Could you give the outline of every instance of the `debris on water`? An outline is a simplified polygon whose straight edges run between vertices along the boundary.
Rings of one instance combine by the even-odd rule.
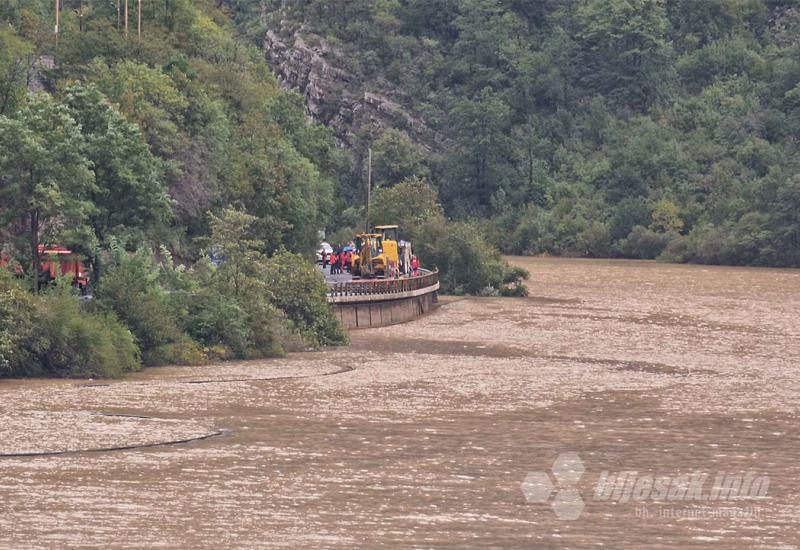
[[[798,414],[800,410],[799,271],[685,266],[637,262],[513,259],[528,268],[538,295],[535,299],[469,298],[448,301],[435,313],[410,323],[352,333],[350,347],[293,354],[285,358],[204,366],[149,369],[123,381],[0,380],[0,451],[75,450],[164,442],[210,432],[225,436],[184,444],[119,451],[0,459],[0,547],[108,547],[203,547],[216,540],[233,547],[262,547],[269,542],[290,547],[548,546],[664,546],[777,547],[800,531],[800,482]],[[770,491],[755,503],[758,513],[732,518],[719,514],[677,516],[691,509],[669,505],[675,516],[636,517],[637,504],[591,500],[601,472],[633,471],[668,477],[694,471],[768,474]],[[573,486],[587,503],[578,522],[560,521],[548,504],[528,504],[519,486],[529,472],[549,472],[562,452],[578,453],[586,469]],[[661,514],[668,503],[647,502],[649,513]]]

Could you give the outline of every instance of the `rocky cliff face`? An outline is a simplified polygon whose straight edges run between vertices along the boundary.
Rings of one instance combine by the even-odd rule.
[[[56,68],[55,57],[48,55],[34,56],[32,55],[28,57],[27,78],[27,83],[28,91],[33,93],[44,91],[50,92],[54,91],[54,83],[49,74]]]
[[[281,85],[288,89],[294,89],[303,96],[308,114],[316,120],[331,127],[344,145],[352,145],[359,130],[363,128],[383,129],[393,127],[406,131],[412,139],[429,149],[436,149],[439,141],[435,133],[418,117],[406,110],[391,96],[391,92],[367,91],[365,84],[359,77],[344,69],[342,61],[344,53],[334,49],[322,38],[301,28],[291,33],[283,29],[267,31],[263,44],[266,58],[275,71]]]

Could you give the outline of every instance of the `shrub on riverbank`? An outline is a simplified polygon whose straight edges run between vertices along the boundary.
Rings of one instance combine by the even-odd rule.
[[[96,311],[82,311],[79,300],[67,283],[42,296],[39,301],[36,336],[33,343],[34,355],[45,374],[61,377],[109,377],[114,378],[139,369],[141,365],[139,351],[132,333],[113,314]]]
[[[427,222],[421,230],[422,245],[417,250],[424,265],[435,266],[440,270],[440,283],[443,292],[453,294],[524,296],[528,293],[523,281],[529,276],[526,270],[509,266],[502,257],[498,249],[492,246],[483,235],[479,225],[467,222],[435,222]]]
[[[299,255],[283,250],[268,260],[266,273],[268,285],[272,292],[274,304],[284,312],[296,330],[314,343],[320,345],[338,345],[347,342],[346,333],[336,318],[326,298],[327,285],[316,268]]]
[[[326,300],[326,284],[312,264],[299,255],[281,251],[270,257],[263,253],[263,243],[252,235],[255,217],[234,209],[224,209],[219,216],[210,215],[211,238],[206,239],[217,255],[225,260],[216,265],[204,257],[189,269],[175,268],[170,254],[162,249],[160,260],[146,248],[130,255],[114,245],[108,255],[108,265],[97,288],[96,301],[99,308],[116,314],[134,333],[146,365],[179,364],[197,364],[213,359],[269,357],[300,349],[345,343],[346,336]]]
[[[474,222],[453,222],[446,220],[436,192],[424,181],[413,177],[390,188],[382,188],[376,192],[374,201],[375,223],[399,223],[403,232],[412,240],[415,253],[419,256],[423,266],[440,269],[440,281],[442,292],[452,294],[495,295],[523,296],[528,294],[523,281],[529,276],[524,269],[511,267],[503,259],[498,248],[490,243],[482,226]]]
[[[33,296],[26,291],[17,281],[13,280],[11,275],[8,271],[0,269],[0,376],[12,374],[20,369],[21,365],[26,363],[30,354],[30,350],[26,349],[27,342],[31,339],[34,332],[34,322],[33,317],[35,306]]]
[[[104,311],[114,313],[134,334],[145,364],[150,366],[178,362],[180,355],[185,355],[185,345],[175,346],[184,340],[173,305],[168,303],[166,291],[158,284],[160,269],[151,252],[142,249],[134,254],[129,254],[115,246],[113,251],[109,253],[111,260],[98,284],[95,294],[96,304]],[[168,352],[182,350],[184,353],[176,355]]]
[[[78,298],[68,284],[59,284],[46,293],[35,296],[29,293],[5,271],[0,276],[0,376],[109,377],[117,377],[140,368],[139,352],[132,334],[113,314],[91,310],[83,310]]]
[[[145,248],[131,254],[112,242],[111,249],[101,253],[103,269],[93,300],[82,303],[68,281],[62,280],[40,295],[32,295],[8,272],[0,269],[0,376],[117,377],[146,365],[182,364],[193,365],[216,359],[266,357],[316,346],[344,344],[348,339],[326,300],[326,285],[319,271],[302,256],[282,250],[269,257],[261,251],[261,243],[249,233],[255,217],[227,208],[219,217],[211,216],[212,237],[216,251],[226,258],[218,266],[204,258],[189,269],[174,266],[170,254],[162,249],[160,258]]]
[[[184,327],[190,336],[205,347],[223,349],[226,357],[247,358],[277,356],[304,346],[301,337],[294,334],[284,313],[270,303],[270,292],[260,279],[246,280],[240,276],[234,288],[225,269],[216,267],[207,262],[200,262],[190,275],[195,285],[193,292],[186,296],[187,312],[183,319]]]
[[[238,316],[241,328],[237,333],[247,345],[239,350],[246,355],[273,355],[301,348],[346,343],[346,336],[326,299],[326,286],[322,276],[311,263],[300,255],[281,250],[270,257],[263,253],[263,243],[253,236],[256,218],[238,210],[227,208],[218,216],[210,215],[211,236],[210,241],[218,254],[225,258],[217,267],[202,261],[195,269],[201,289],[210,294],[208,304],[217,303],[219,307],[238,306],[238,312],[231,309],[228,313]]]

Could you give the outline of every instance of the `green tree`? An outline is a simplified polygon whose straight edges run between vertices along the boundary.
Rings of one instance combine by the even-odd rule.
[[[451,112],[450,128],[453,146],[447,160],[448,176],[442,192],[443,199],[456,213],[487,213],[492,197],[497,190],[508,186],[512,178],[510,160],[513,153],[512,144],[509,138],[510,120],[510,109],[500,96],[487,88],[475,99],[465,99],[458,102]]]
[[[138,125],[154,152],[162,156],[170,157],[175,151],[176,144],[180,142],[181,127],[188,104],[188,100],[176,87],[173,81],[161,70],[133,61],[125,60],[110,68],[98,62],[91,66],[92,80],[96,82],[105,95],[113,101],[127,118]]]
[[[231,169],[235,184],[228,188],[226,197],[229,201],[255,217],[254,227],[265,251],[273,252],[282,246],[310,256],[317,245],[317,231],[325,226],[332,199],[332,186],[330,181],[321,176],[315,165],[308,159],[299,154],[295,148],[282,137],[278,128],[253,120],[244,124],[238,129],[234,151],[231,160]]]
[[[226,280],[234,298],[241,300],[247,299],[248,294],[258,287],[263,292],[270,292],[264,285],[259,276],[260,267],[266,257],[263,252],[264,242],[256,237],[255,226],[258,218],[245,212],[228,207],[224,209],[219,216],[209,213],[211,234],[209,238],[211,249],[217,255],[222,256],[224,260],[218,269],[222,279]]]
[[[373,222],[377,224],[400,224],[401,231],[412,239],[419,239],[421,227],[427,223],[437,219],[444,220],[444,214],[436,191],[424,180],[413,178],[404,181],[392,187],[381,188],[376,191],[372,202]]]
[[[167,221],[171,208],[159,160],[152,155],[137,126],[131,123],[109,103],[96,86],[76,84],[66,89],[64,101],[74,119],[79,122],[85,141],[84,150],[86,157],[90,160],[96,186],[91,195],[91,200],[95,208],[90,219],[92,227],[98,239],[102,241],[114,234],[146,234]]]
[[[430,171],[427,165],[427,156],[423,148],[412,141],[405,132],[394,129],[386,129],[375,142],[373,148],[373,182],[376,187],[393,185],[409,178],[418,178],[427,179],[430,175]]]
[[[149,250],[141,249],[134,254],[129,254],[112,243],[113,257],[100,280],[95,293],[95,299],[102,309],[116,315],[134,335],[146,365],[152,365],[159,362],[152,359],[159,355],[159,349],[180,340],[182,335],[178,327],[177,310],[168,303],[166,291],[159,285],[160,269]]]
[[[743,34],[749,31],[759,33],[768,19],[768,3],[757,0],[708,0],[701,2],[693,0],[674,0],[666,3],[666,7],[671,24],[671,35],[676,46],[681,51],[689,51],[703,47],[717,40],[736,34]]]
[[[522,23],[514,12],[504,8],[499,0],[463,0],[460,4],[460,14],[454,20],[454,24],[458,30],[458,38],[453,46],[455,55],[452,71],[455,79],[464,81],[469,85],[463,87],[468,95],[478,93],[486,87],[493,87],[506,81],[508,77],[509,61],[517,50],[518,40],[523,31]]]
[[[40,241],[51,242],[58,238],[68,238],[73,242],[80,240],[86,242],[90,232],[86,225],[93,208],[89,198],[95,187],[90,161],[83,155],[85,143],[79,127],[70,115],[67,106],[56,103],[48,94],[40,93],[31,96],[16,118],[0,117],[0,201],[4,222],[18,228],[21,233],[27,235],[31,260],[31,275],[34,292],[38,291],[39,254],[38,249]]]
[[[36,331],[34,299],[22,286],[18,281],[13,280],[10,271],[0,269],[0,377],[15,371],[26,362],[30,355],[30,351],[26,344],[32,340]]]
[[[210,214],[212,250],[224,260],[211,274],[210,285],[218,293],[235,303],[227,307],[217,299],[211,301],[219,306],[216,311],[239,327],[237,341],[249,343],[239,345],[238,354],[250,355],[253,349],[261,353],[274,353],[292,339],[285,334],[281,337],[288,321],[291,330],[305,340],[307,344],[337,344],[345,341],[345,336],[326,299],[327,287],[321,274],[316,267],[301,256],[282,250],[269,259],[262,251],[263,243],[255,237],[257,233],[257,218],[242,211],[227,208],[218,216]],[[230,330],[214,328],[213,334],[230,334]],[[208,315],[200,314],[201,318],[209,319]],[[206,328],[213,324],[205,321]]]
[[[663,0],[589,0],[578,5],[575,14],[576,40],[579,47],[577,65],[580,69],[580,82],[583,88],[593,94],[599,93],[607,95],[619,103],[637,108],[647,108],[665,90],[671,53],[667,39],[668,21]]]
[[[21,38],[11,30],[0,28],[0,115],[13,113],[17,108],[24,97],[28,73],[30,69],[29,57],[33,50],[32,45]]]
[[[326,296],[328,289],[323,276],[316,267],[301,256],[282,250],[269,259],[264,275],[268,286],[273,290],[272,298],[274,305],[284,312],[297,331],[313,343],[324,345],[339,345],[347,342],[347,337],[341,325],[336,318]]]
[[[661,199],[654,204],[652,215],[653,222],[652,227],[659,231],[666,232],[678,232],[682,230],[685,222],[681,219],[679,207],[672,201],[665,199]]]

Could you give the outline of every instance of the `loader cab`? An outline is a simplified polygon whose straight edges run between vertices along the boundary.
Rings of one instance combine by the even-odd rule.
[[[373,233],[382,235],[383,240],[389,240],[397,242],[400,240],[399,231],[399,225],[379,225],[374,227]]]

